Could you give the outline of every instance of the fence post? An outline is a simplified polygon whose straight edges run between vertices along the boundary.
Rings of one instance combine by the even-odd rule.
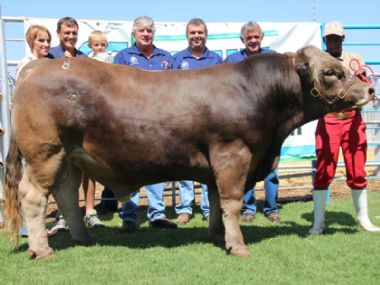
[[[174,208],[176,204],[176,182],[174,181],[172,181],[172,204]]]
[[[376,144],[375,151],[375,156],[374,158],[376,162],[379,162],[380,160],[380,144],[379,146],[380,138],[380,129],[376,127],[375,132],[375,140]],[[380,176],[380,165],[377,165],[374,174],[377,178],[378,177]],[[375,89],[378,90],[380,89],[380,80],[379,78],[376,80]],[[376,102],[374,108],[376,110],[378,108],[379,102],[378,100],[374,101]],[[378,114],[376,114],[375,117],[375,121],[379,121],[378,118]]]
[[[0,75],[1,87],[0,92],[2,96],[0,98],[0,102],[1,106],[0,110],[1,114],[0,121],[0,130],[2,130],[0,136],[0,196],[0,225],[3,224],[3,204],[2,202],[4,198],[3,193],[2,183],[4,176],[4,159],[8,151],[9,146],[10,134],[10,116],[8,100],[9,92],[8,78],[7,65],[7,61],[5,45],[5,41],[4,22],[2,16],[1,5],[0,7]]]

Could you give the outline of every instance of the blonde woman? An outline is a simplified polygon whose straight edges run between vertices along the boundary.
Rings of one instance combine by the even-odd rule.
[[[33,25],[28,28],[25,36],[27,44],[30,48],[30,54],[29,54],[21,60],[17,67],[16,76],[16,81],[23,67],[27,65],[30,61],[49,56],[49,50],[51,42],[51,35],[49,31],[46,27],[39,25]]]
[[[34,60],[48,56],[51,40],[51,35],[49,31],[46,27],[39,25],[31,25],[28,29],[25,35],[26,41],[30,49],[30,53],[21,60],[17,67],[16,72],[16,83],[22,69],[30,62]],[[20,236],[26,236],[28,235],[25,223],[24,219],[20,231]]]

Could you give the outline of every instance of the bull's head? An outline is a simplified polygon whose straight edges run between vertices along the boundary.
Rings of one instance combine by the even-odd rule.
[[[369,84],[363,82],[351,74],[341,63],[341,62],[328,54],[313,46],[307,46],[298,51],[293,60],[297,71],[301,78],[303,86],[304,92],[308,93],[312,96],[322,100],[325,106],[332,111],[340,109],[360,107],[364,105],[374,97],[375,91]]]

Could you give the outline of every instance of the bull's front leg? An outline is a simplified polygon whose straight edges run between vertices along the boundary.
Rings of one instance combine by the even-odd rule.
[[[242,210],[243,202],[242,195],[240,198],[236,197],[221,197],[221,206],[223,210],[226,230],[225,238],[226,244],[226,248],[233,255],[241,257],[246,257],[251,256],[251,253],[246,245],[245,245],[242,233],[240,228],[239,219],[241,208]]]
[[[223,211],[225,228],[225,244],[226,248],[233,255],[243,257],[252,256],[247,246],[245,245],[239,222],[240,213],[243,205],[243,201],[244,189],[252,156],[247,146],[239,140],[228,144],[217,144],[210,148],[210,158],[220,198],[220,206]]]

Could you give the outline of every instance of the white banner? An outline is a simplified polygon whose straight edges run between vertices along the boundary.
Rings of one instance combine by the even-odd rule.
[[[293,52],[306,45],[313,45],[321,48],[320,23],[285,23],[259,22],[265,35],[262,45],[264,47],[269,47],[281,53],[289,51]],[[106,35],[109,42],[109,50],[116,53],[123,48],[131,46],[131,34],[133,21],[108,21],[86,20],[77,20],[79,25],[79,32],[77,48],[87,53],[90,51],[87,45],[88,37],[91,31],[96,30],[103,31]],[[208,23],[208,39],[207,44],[208,48],[218,53],[224,58],[229,54],[235,52],[243,47],[240,38],[240,30],[244,22],[238,23]],[[185,33],[187,22],[155,22],[156,26],[156,32],[154,42],[157,47],[164,49],[172,53],[185,49],[188,45]],[[52,46],[58,45],[59,41],[56,35],[56,26],[58,19],[50,19],[28,18],[25,22],[25,31],[31,24],[41,24],[47,27],[52,33]]]
[[[300,23],[280,22],[259,22],[265,35],[262,43],[262,47],[267,47],[281,53],[286,52],[294,52],[298,49],[306,45],[313,45],[321,49],[322,42],[320,28],[320,23],[314,23],[304,22]],[[77,48],[88,54],[90,50],[87,45],[89,35],[91,31],[96,30],[103,31],[106,35],[109,43],[108,50],[115,54],[122,49],[132,45],[131,33],[133,21],[78,20],[79,32]],[[208,29],[208,36],[207,45],[209,49],[215,51],[224,58],[228,55],[235,52],[244,47],[240,39],[240,30],[244,22],[237,22],[233,23],[207,23]],[[312,122],[294,131],[294,134],[288,137],[283,146],[281,154],[283,160],[295,160],[307,158],[315,155],[314,146],[314,134],[316,122]],[[188,45],[185,32],[187,22],[155,22],[156,26],[156,32],[154,40],[155,46],[167,50],[173,54],[178,51],[185,49]],[[25,22],[25,32],[31,24],[40,24],[45,26],[52,32],[52,46],[58,45],[59,41],[56,35],[56,26],[58,19],[29,18]]]

